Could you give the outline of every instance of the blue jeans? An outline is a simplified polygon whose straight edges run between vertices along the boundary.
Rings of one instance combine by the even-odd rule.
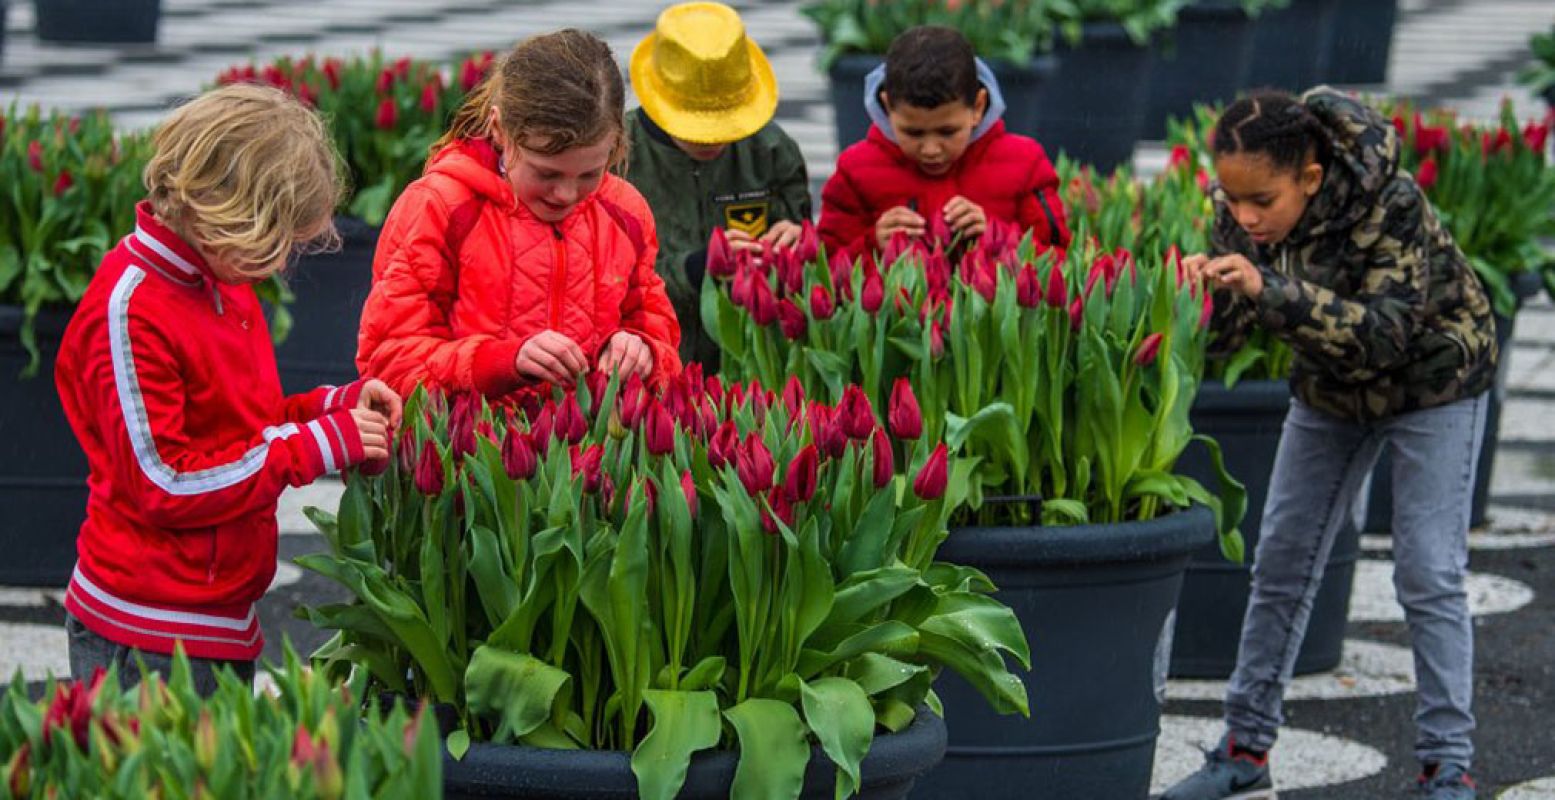
[[[1351,517],[1357,495],[1385,445],[1393,463],[1395,590],[1410,627],[1418,686],[1416,756],[1424,763],[1454,763],[1468,769],[1472,760],[1473,634],[1464,586],[1467,563],[1467,534],[1477,457],[1483,432],[1488,395],[1483,395],[1369,424],[1339,420],[1293,400],[1282,431],[1252,570],[1252,591],[1243,627],[1237,664],[1225,701],[1225,722],[1239,745],[1258,750],[1271,748],[1283,719],[1281,705],[1335,536]]]

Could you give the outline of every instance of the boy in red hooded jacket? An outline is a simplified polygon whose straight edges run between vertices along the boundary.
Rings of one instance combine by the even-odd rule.
[[[904,32],[893,41],[884,64],[866,77],[866,107],[874,123],[866,139],[845,149],[823,191],[819,232],[828,250],[856,256],[883,249],[898,231],[913,239],[924,235],[936,215],[940,215],[949,230],[969,238],[983,234],[991,218],[1033,230],[1038,244],[1067,246],[1069,238],[1055,172],[1042,147],[1031,138],[1007,132],[1001,119],[1005,105],[992,71],[975,56],[968,41],[954,29],[922,25]]]

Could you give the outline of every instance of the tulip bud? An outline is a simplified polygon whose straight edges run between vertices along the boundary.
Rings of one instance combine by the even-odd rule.
[[[877,314],[883,305],[884,295],[883,280],[878,270],[871,267],[866,269],[860,296],[860,304],[864,311],[872,315]]]
[[[937,360],[943,357],[945,350],[944,331],[940,321],[936,320],[931,323],[930,330],[930,353],[932,359]]]
[[[832,408],[816,402],[808,407],[808,416],[812,439],[823,454],[831,458],[840,458],[844,455],[849,439],[836,419],[836,413]]]
[[[555,406],[553,402],[548,401],[536,416],[530,427],[530,432],[537,452],[542,453],[547,452],[555,430]]]
[[[1212,293],[1208,291],[1204,291],[1202,298],[1199,325],[1201,329],[1208,327],[1211,321],[1213,313],[1213,306]]]
[[[771,454],[756,432],[751,432],[746,438],[736,455],[736,470],[739,478],[749,494],[754,498],[772,487],[775,467]]]
[[[673,451],[675,438],[674,423],[664,405],[657,401],[650,401],[643,425],[644,440],[649,453],[656,456],[667,455]]]
[[[918,473],[912,484],[915,495],[923,500],[930,501],[938,499],[944,495],[948,480],[948,452],[945,443],[939,443]]]
[[[893,387],[888,414],[888,421],[893,435],[904,441],[920,439],[923,432],[923,420],[920,408],[911,385],[906,377],[896,379]]]
[[[928,231],[931,242],[936,245],[948,247],[953,238],[953,234],[943,213],[936,213],[931,215]]]
[[[30,742],[24,740],[13,754],[5,769],[5,773],[8,777],[8,787],[12,797],[20,798],[29,797],[31,785]]]
[[[194,733],[194,745],[196,761],[204,773],[210,773],[215,765],[218,744],[216,731],[209,709],[202,708]]]
[[[778,302],[777,314],[782,334],[789,340],[799,340],[804,337],[807,329],[807,319],[803,310],[786,297]]]
[[[821,243],[817,228],[810,220],[806,218],[801,227],[801,233],[796,252],[802,264],[813,262],[817,259],[820,251]]]
[[[708,443],[708,456],[710,465],[716,470],[721,470],[726,464],[735,459],[739,445],[739,437],[734,421],[724,421]]]
[[[570,444],[580,444],[587,434],[588,427],[577,398],[576,394],[568,394],[559,407],[556,419],[556,434]]]
[[[819,460],[817,449],[813,443],[802,448],[789,464],[784,479],[783,489],[785,498],[794,503],[808,502],[814,495],[817,487],[818,464]]]
[[[894,457],[889,440],[882,428],[876,428],[871,439],[873,472],[873,479],[876,489],[882,489],[891,483],[894,476]]]
[[[69,190],[73,185],[74,181],[71,173],[67,170],[61,170],[53,187],[53,194],[57,197]]]
[[[375,116],[375,126],[380,130],[393,130],[397,124],[398,110],[393,98],[386,98],[380,103]]]
[[[767,503],[762,509],[761,520],[764,531],[770,535],[776,535],[778,531],[776,520],[781,519],[784,524],[792,529],[795,519],[794,509],[784,491],[775,487],[767,494]]]
[[[873,410],[869,399],[858,385],[850,385],[846,389],[841,403],[838,408],[839,419],[843,430],[850,438],[862,441],[867,438],[876,427]]]
[[[427,440],[423,446],[414,477],[414,482],[418,491],[429,497],[439,496],[443,493],[445,484],[444,466],[436,444],[431,440]]]
[[[592,494],[600,490],[602,478],[602,469],[603,447],[598,444],[593,444],[580,450],[574,445],[571,462],[573,476],[583,475],[584,481],[584,493]]]
[[[1148,366],[1156,360],[1163,337],[1161,333],[1155,332],[1146,336],[1139,346],[1133,358],[1134,363],[1139,366]]]
[[[782,394],[783,403],[788,415],[791,420],[797,418],[801,411],[805,396],[804,388],[796,375],[790,375],[785,384]]]
[[[753,321],[758,325],[763,326],[771,325],[779,319],[779,304],[768,280],[764,276],[756,275],[751,286],[751,297],[750,310]]]
[[[706,274],[719,278],[725,278],[733,276],[736,272],[736,262],[733,251],[722,228],[715,228],[709,242],[706,264]]]
[[[690,512],[690,515],[694,520],[698,512],[698,493],[692,473],[688,470],[683,472],[680,483]]]
[[[817,321],[829,320],[835,312],[835,303],[833,297],[824,286],[817,285],[811,288],[809,303],[811,316]]]
[[[1067,285],[1065,281],[1061,265],[1055,262],[1050,270],[1046,294],[1046,301],[1050,307],[1061,309],[1067,307]]]
[[[1068,312],[1070,318],[1072,330],[1078,331],[1082,324],[1084,313],[1084,303],[1082,297],[1078,296],[1074,298],[1069,307]]]
[[[1016,284],[1018,304],[1024,308],[1037,308],[1043,301],[1043,287],[1039,276],[1035,268],[1029,262],[1021,268],[1017,275]]]
[[[503,440],[502,461],[506,474],[512,479],[518,481],[526,480],[533,476],[538,466],[538,458],[527,436],[510,425]]]
[[[1417,171],[1416,182],[1423,191],[1428,191],[1437,183],[1439,168],[1435,157],[1431,156],[1422,161]]]
[[[29,167],[35,172],[44,172],[43,154],[43,150],[41,142],[34,140],[29,143],[27,150]]]

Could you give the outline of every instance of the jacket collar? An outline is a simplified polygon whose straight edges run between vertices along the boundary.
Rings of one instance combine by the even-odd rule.
[[[156,218],[149,201],[141,201],[136,208],[136,228],[125,239],[126,247],[141,263],[168,280],[185,286],[196,286],[207,281],[214,281],[214,277],[203,257],[177,234]]]

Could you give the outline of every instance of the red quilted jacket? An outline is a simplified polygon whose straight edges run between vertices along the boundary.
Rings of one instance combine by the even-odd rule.
[[[881,215],[892,207],[907,206],[926,216],[940,211],[948,201],[959,194],[983,207],[989,218],[1015,223],[1023,230],[1034,229],[1037,242],[1067,246],[1070,237],[1058,188],[1058,178],[1041,145],[1031,138],[1006,132],[1003,121],[997,121],[964,152],[946,175],[928,176],[874,124],[865,140],[850,146],[839,158],[835,172],[823,188],[819,234],[830,252],[841,250],[853,256],[876,249],[874,227]]]
[[[528,388],[515,370],[515,356],[529,337],[548,329],[565,334],[596,358],[613,333],[625,330],[638,334],[654,352],[655,364],[650,380],[662,381],[678,372],[679,325],[654,265],[658,244],[652,215],[640,194],[625,181],[607,173],[597,190],[558,224],[542,222],[519,201],[497,169],[497,155],[486,141],[452,144],[432,158],[423,177],[412,183],[396,202],[385,223],[374,259],[374,283],[361,317],[357,363],[360,372],[381,378],[398,392],[408,393],[419,383],[449,391],[476,390],[494,399]]]

